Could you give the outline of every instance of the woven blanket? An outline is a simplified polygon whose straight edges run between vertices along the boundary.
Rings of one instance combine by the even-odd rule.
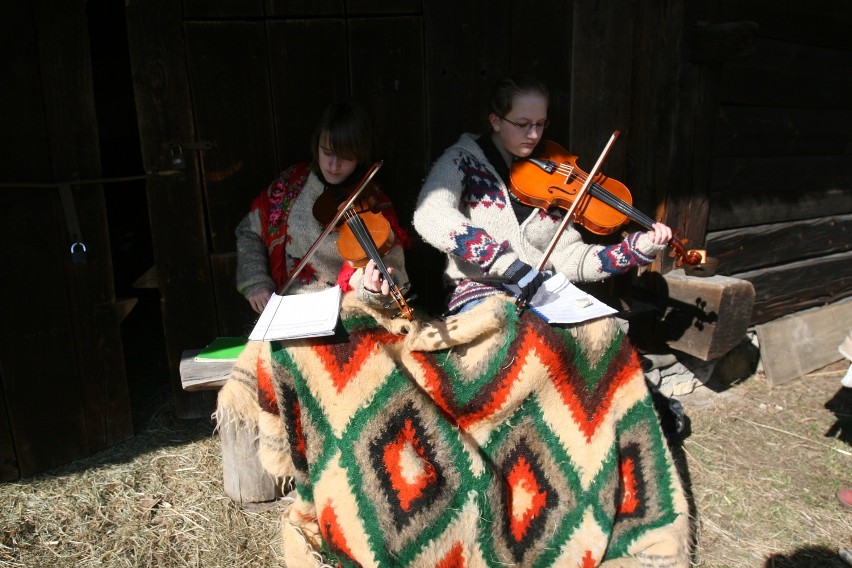
[[[454,318],[418,323],[389,320],[346,295],[340,328],[334,337],[266,344],[254,362],[239,361],[220,398],[220,409],[238,389],[256,392],[261,462],[271,474],[295,481],[295,501],[282,518],[284,557],[289,568],[329,564],[344,566],[463,567],[632,566],[664,567],[689,566],[689,525],[686,501],[634,349],[612,319],[606,318],[567,328],[552,327],[530,312],[516,313],[513,303],[497,296]]]

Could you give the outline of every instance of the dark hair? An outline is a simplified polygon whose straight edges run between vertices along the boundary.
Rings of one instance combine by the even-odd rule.
[[[353,101],[340,101],[332,104],[325,109],[313,134],[311,150],[316,168],[318,161],[318,147],[323,134],[327,134],[327,141],[333,154],[344,159],[354,159],[360,166],[372,161],[374,145],[372,123],[365,109],[359,104]]]
[[[511,111],[515,96],[520,94],[531,93],[537,93],[549,101],[549,91],[546,85],[535,77],[525,73],[517,73],[501,78],[492,88],[489,106],[489,111],[500,117],[504,117]]]

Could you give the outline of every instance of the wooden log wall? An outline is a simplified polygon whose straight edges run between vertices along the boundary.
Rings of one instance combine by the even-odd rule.
[[[846,1],[820,0],[804,4],[788,1],[707,2],[701,24],[717,31],[751,29],[740,50],[713,64],[716,102],[708,183],[709,216],[706,249],[720,260],[719,272],[751,281],[757,294],[751,323],[765,322],[803,309],[818,306],[852,295],[852,180],[852,99],[848,95],[852,86],[852,10]]]

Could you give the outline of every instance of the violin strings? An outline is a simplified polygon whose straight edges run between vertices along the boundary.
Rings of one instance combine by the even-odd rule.
[[[370,258],[375,262],[377,267],[393,289],[393,280],[377,249],[376,245],[366,226],[360,216],[350,209],[347,215],[347,223],[351,228],[356,239]]]
[[[655,221],[608,191],[603,187],[594,181],[589,188],[590,193],[595,197],[619,211],[647,228],[651,228]],[[572,166],[565,164],[558,164],[555,172],[566,176],[566,179],[572,175],[583,182],[588,178],[585,172],[580,173]]]
[[[404,297],[387,267],[384,263],[374,241],[361,217],[350,208],[346,214],[347,223],[361,246],[368,255],[373,260],[385,279],[389,284],[391,296],[403,314],[410,312]]]

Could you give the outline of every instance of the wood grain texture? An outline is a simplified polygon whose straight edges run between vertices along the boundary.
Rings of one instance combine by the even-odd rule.
[[[768,382],[774,386],[781,385],[843,358],[837,349],[852,328],[852,299],[846,299],[835,303],[794,313],[756,327],[764,371]]]

